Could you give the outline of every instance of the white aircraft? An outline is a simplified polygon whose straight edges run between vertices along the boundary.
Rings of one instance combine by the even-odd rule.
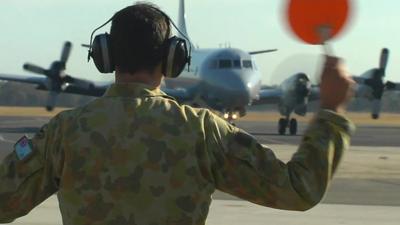
[[[247,52],[240,49],[230,48],[200,49],[192,47],[192,62],[189,70],[185,70],[178,79],[166,79],[162,89],[180,101],[187,102],[201,106],[206,106],[225,113],[227,119],[235,119],[245,114],[246,107],[263,96],[260,91],[261,85],[261,74],[257,67],[252,55],[266,53],[276,51],[275,49],[251,52]],[[32,64],[27,63],[22,67],[28,71],[45,76],[27,76],[4,74],[0,74],[0,79],[4,80],[36,84],[38,90],[45,90],[49,91],[49,95],[46,107],[49,111],[53,109],[57,99],[57,95],[62,92],[79,94],[93,96],[101,96],[110,84],[110,82],[96,82],[88,80],[76,78],[65,73],[66,65],[72,46],[71,42],[66,42],[62,51],[60,60],[54,61],[48,70]],[[178,28],[184,36],[189,37],[186,27],[185,14],[185,0],[180,0]],[[186,40],[192,45],[191,40]]]
[[[194,47],[190,40],[186,40],[192,45],[192,63],[189,70],[185,70],[177,79],[166,79],[162,89],[168,94],[176,98],[179,102],[198,106],[207,107],[222,112],[224,118],[231,122],[236,119],[245,115],[247,106],[258,104],[278,104],[279,111],[284,118],[279,119],[278,130],[280,134],[285,134],[287,127],[292,135],[297,134],[297,119],[289,119],[292,112],[302,116],[306,114],[308,101],[318,97],[318,89],[312,87],[310,81],[306,75],[302,73],[296,74],[284,81],[279,87],[266,89],[261,87],[261,74],[255,62],[254,55],[276,51],[276,49],[249,52],[234,48],[199,49]],[[112,82],[97,82],[76,78],[65,73],[66,65],[72,46],[71,42],[66,42],[63,49],[60,60],[53,62],[48,70],[31,64],[25,64],[24,69],[31,72],[45,76],[27,76],[0,74],[0,79],[4,80],[36,84],[38,89],[50,91],[46,107],[49,111],[54,108],[58,94],[62,92],[94,96],[101,96]],[[190,39],[186,28],[185,11],[185,0],[180,0],[178,28],[186,39]]]

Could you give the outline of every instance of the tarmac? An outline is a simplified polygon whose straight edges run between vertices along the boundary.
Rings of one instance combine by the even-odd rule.
[[[287,225],[340,224],[364,225],[375,224],[398,224],[400,220],[400,130],[400,126],[359,125],[356,133],[352,139],[352,147],[346,154],[326,196],[321,204],[306,212],[294,212],[277,210],[255,205],[218,191],[214,195],[207,224],[213,225],[230,224],[234,225],[239,224],[283,224]],[[285,161],[289,160],[292,153],[296,150],[296,145],[300,142],[301,136],[307,125],[299,122],[299,136],[282,136],[276,135],[276,123],[269,121],[243,121],[237,123],[237,126],[243,128],[255,136],[260,142],[269,146],[274,150],[278,157]],[[45,117],[19,117],[1,116],[0,121],[0,159],[13,150],[13,144],[24,134],[31,135],[40,129],[40,126],[49,120]],[[62,224],[56,197],[52,196],[41,205],[33,210],[29,215],[16,220],[13,224]]]

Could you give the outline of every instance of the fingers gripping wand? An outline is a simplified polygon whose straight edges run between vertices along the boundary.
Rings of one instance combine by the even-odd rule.
[[[328,25],[322,25],[317,28],[317,30],[318,34],[321,39],[321,45],[323,49],[324,54],[327,56],[329,56],[334,57],[334,52],[332,47],[328,42],[329,38],[330,40],[332,36],[332,28]]]

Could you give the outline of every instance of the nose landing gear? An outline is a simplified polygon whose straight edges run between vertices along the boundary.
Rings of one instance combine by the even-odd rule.
[[[298,123],[297,125],[297,120],[293,118],[289,120],[289,118],[281,118],[278,123],[278,133],[281,135],[285,135],[287,127],[288,129],[289,127],[289,131],[290,135],[296,135],[297,133]]]

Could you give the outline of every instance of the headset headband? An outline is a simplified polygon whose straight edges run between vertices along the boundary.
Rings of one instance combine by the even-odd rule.
[[[167,18],[168,20],[178,32],[181,36],[185,38],[189,45],[189,54],[188,59],[189,57],[188,64],[188,70],[190,70],[191,59],[191,55],[192,47],[190,41],[190,39],[182,32],[181,32],[177,26],[169,16],[161,10],[155,7],[150,5],[151,8],[157,11]],[[112,17],[103,24],[92,31],[90,38],[90,43],[88,53],[88,62],[90,61],[90,57],[92,49],[93,39],[93,37],[96,31],[97,31],[108,24],[109,23],[114,19],[115,15],[112,16]]]

